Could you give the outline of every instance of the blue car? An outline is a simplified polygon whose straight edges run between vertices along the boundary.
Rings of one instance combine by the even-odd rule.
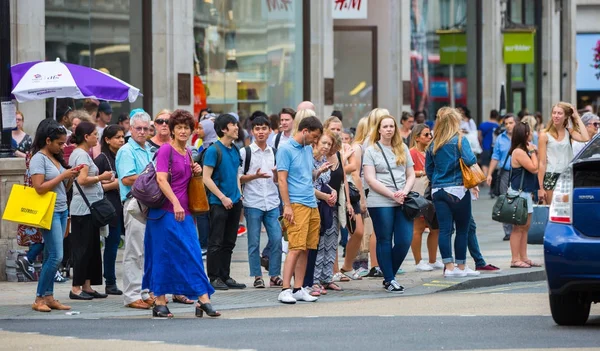
[[[600,302],[600,134],[597,134],[573,160],[567,170],[562,174],[557,182],[549,212],[549,218],[544,237],[544,247],[545,267],[548,279],[550,308],[554,321],[560,325],[582,325],[587,322],[592,304]]]

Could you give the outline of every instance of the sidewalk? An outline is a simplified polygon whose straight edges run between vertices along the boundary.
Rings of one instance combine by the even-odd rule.
[[[473,202],[473,212],[477,223],[479,244],[486,261],[501,268],[503,272],[494,274],[483,274],[479,277],[447,279],[442,276],[441,270],[430,272],[415,272],[414,267],[414,259],[410,251],[402,267],[406,273],[398,276],[398,280],[406,289],[405,295],[421,295],[442,291],[466,289],[504,284],[521,281],[537,281],[546,279],[543,268],[517,269],[510,269],[510,251],[508,242],[501,241],[504,235],[500,224],[491,220],[491,211],[494,201],[484,194],[481,200]],[[151,311],[137,310],[123,307],[122,296],[110,296],[106,299],[87,301],[74,301],[67,299],[71,283],[55,284],[55,297],[63,302],[72,306],[74,311],[80,311],[79,315],[67,315],[63,312],[40,313],[31,310],[31,304],[35,297],[36,282],[22,283],[0,282],[0,294],[2,298],[0,308],[0,319],[49,319],[96,318],[150,316]],[[238,282],[245,283],[249,287],[244,290],[219,291],[212,296],[213,304],[220,310],[263,307],[281,305],[277,300],[279,289],[256,289],[252,288],[253,278],[248,276],[247,243],[246,235],[238,238],[232,261],[231,274]],[[344,291],[340,292],[329,291],[327,295],[320,298],[319,303],[365,299],[395,297],[399,295],[388,293],[381,288],[381,278],[365,278],[360,281],[340,283]],[[168,306],[175,315],[193,314],[193,305],[172,304]],[[543,249],[541,245],[528,247],[530,258],[543,263]],[[122,250],[119,250],[117,273],[119,286],[123,286],[121,268]],[[260,240],[263,247],[266,243],[266,233]],[[469,259],[468,263],[472,268],[475,264]],[[104,287],[96,287],[98,291],[103,292]],[[423,251],[427,250],[424,243]],[[487,187],[482,193],[487,192]]]

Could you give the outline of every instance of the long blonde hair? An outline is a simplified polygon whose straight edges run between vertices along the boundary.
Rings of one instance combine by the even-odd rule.
[[[298,110],[295,115],[293,128],[291,133],[292,137],[295,133],[297,133],[299,125],[302,120],[303,119],[307,117],[316,117],[316,113],[312,110],[308,109],[303,109],[305,110]]]
[[[551,112],[556,107],[561,108],[564,112],[565,118],[563,122],[563,127],[566,128],[569,120],[574,116],[575,110],[571,104],[566,102],[561,101],[552,106]],[[558,132],[551,117],[544,131],[545,132],[553,136],[555,139],[559,137]],[[580,132],[578,123],[573,123],[573,130]]]
[[[339,123],[343,125],[342,121],[337,117],[335,116],[333,116],[329,118],[323,123],[323,129],[329,129],[329,125],[332,123]]]
[[[371,130],[370,139],[374,145],[380,140],[380,135],[379,131],[382,121],[386,119],[390,119],[394,121],[395,131],[391,141],[391,145],[393,153],[396,157],[396,165],[406,164],[406,153],[405,153],[403,140],[399,132],[399,129],[395,118],[389,115],[384,115],[379,118],[375,127]],[[384,152],[383,149],[379,151]],[[376,145],[375,148],[379,149]]]
[[[462,114],[457,109],[449,107],[442,107],[437,111],[436,122],[434,128],[432,141],[434,145],[433,150],[434,154],[443,146],[451,140],[455,136],[460,136],[460,123],[462,119]]]
[[[354,139],[354,143],[356,143],[363,144],[368,135],[369,130],[368,123],[368,117],[364,117],[359,120],[359,121],[357,125],[356,131]]]
[[[375,108],[369,113],[367,117],[368,121],[368,133],[372,133],[373,129],[378,130],[378,122],[381,116],[389,116],[390,114],[388,110],[383,108]]]

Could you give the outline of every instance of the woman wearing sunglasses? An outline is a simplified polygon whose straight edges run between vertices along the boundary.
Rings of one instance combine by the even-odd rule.
[[[155,135],[147,141],[150,147],[152,155],[164,144],[171,142],[171,134],[169,130],[168,124],[171,112],[166,109],[162,109],[156,116],[153,122],[155,130]]]

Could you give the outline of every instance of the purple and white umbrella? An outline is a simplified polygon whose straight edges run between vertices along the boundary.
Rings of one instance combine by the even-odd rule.
[[[77,99],[88,98],[111,101],[125,101],[134,102],[140,94],[139,89],[115,77],[93,68],[61,62],[57,57],[57,61],[36,61],[17,64],[11,67],[12,83],[12,93],[18,102],[22,102],[38,100],[49,98],[54,98],[56,103],[56,98],[73,98]]]

